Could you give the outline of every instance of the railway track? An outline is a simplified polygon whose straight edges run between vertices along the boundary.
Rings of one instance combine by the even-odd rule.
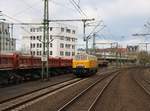
[[[14,89],[12,88],[10,86],[10,89],[8,87],[5,91],[1,92],[4,93],[0,95],[0,104],[1,104],[8,101],[12,100],[16,98],[18,98],[25,95],[36,92],[43,89],[56,85],[67,81],[70,80],[74,79],[75,77],[70,78],[62,81],[55,82],[53,81],[51,81],[55,83],[50,84],[52,83],[44,85],[40,87],[38,87],[38,84],[36,88],[34,87],[35,85],[35,83],[33,83],[33,87],[31,86],[32,84],[29,84],[30,87],[25,86],[21,86],[21,87],[25,87],[25,89],[30,89],[32,90],[28,90],[20,89],[20,87],[14,88]],[[19,89],[19,90],[23,91],[22,90],[25,92],[21,92],[19,91],[18,95],[17,92],[17,91],[12,91],[15,89],[15,90]],[[11,89],[12,93],[12,97],[11,95],[10,97],[11,94],[10,91]],[[57,79],[55,78],[53,79],[53,80],[58,81],[54,79]],[[9,96],[7,96],[7,94],[10,94]],[[106,71],[104,69],[104,71],[102,73]],[[15,92],[15,96],[13,93]],[[39,84],[39,82],[36,83]],[[32,87],[33,89],[31,89]]]
[[[84,79],[76,78],[74,79],[60,83],[53,85],[42,88],[25,94],[24,95],[20,95],[16,97],[8,99],[0,103],[0,111],[9,111],[16,108],[17,107],[18,107],[26,103],[34,100],[45,95],[53,92],[64,87],[68,86],[72,84],[78,83],[78,82],[83,80]]]
[[[104,77],[99,79],[92,84],[76,96],[73,98],[58,110],[59,111],[80,111],[82,110],[87,111],[91,111],[93,108],[95,104],[100,97],[103,93],[105,90],[109,85],[113,79],[117,76],[119,72],[118,71],[114,73],[113,71],[114,74],[108,75]]]
[[[44,98],[48,97],[48,96],[53,94],[59,90],[63,89],[64,88],[70,87],[79,83],[83,81],[87,81],[85,80],[89,78],[82,79],[80,78],[75,78],[77,79],[74,79],[67,81],[55,84],[56,85],[51,85],[40,89],[29,92],[25,94],[21,95],[11,98],[8,99],[0,102],[0,111],[11,111],[9,110],[17,111],[21,110],[29,105],[33,104],[35,102],[40,101],[41,98]],[[115,72],[113,71],[106,71],[108,72],[103,73],[105,72],[101,72],[102,74],[106,74],[111,72]]]
[[[147,85],[148,83],[149,85],[149,81],[145,80],[144,81],[144,77],[143,79],[139,74],[137,78],[137,75],[136,77],[134,76],[132,77],[137,84],[150,96],[150,89],[149,91],[147,87],[146,89]],[[141,78],[142,78],[142,79],[141,80]]]
[[[68,81],[71,80],[75,79],[75,77],[68,79],[63,81],[57,82],[53,84],[42,86],[44,87],[36,88],[32,89],[34,90],[28,91],[27,91],[24,93],[19,94],[8,98],[4,98],[4,99],[0,100],[0,104],[4,103],[5,102],[10,101],[16,98],[20,98],[19,97],[27,95],[41,90],[54,86]],[[33,87],[28,87],[31,88]],[[10,88],[9,90],[11,90]],[[35,83],[34,82],[34,84],[35,84]],[[39,83],[38,82],[38,84],[39,84]],[[30,85],[31,85],[31,84],[30,83]],[[22,85],[22,87],[23,87],[23,86]],[[16,88],[16,90],[17,90],[17,89]],[[7,89],[7,91],[8,91],[8,90]],[[4,93],[4,92],[3,91],[3,93]],[[6,95],[5,94],[5,96],[6,96]],[[3,98],[2,96],[1,97]]]

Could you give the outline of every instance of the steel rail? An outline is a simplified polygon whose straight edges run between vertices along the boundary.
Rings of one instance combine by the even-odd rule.
[[[149,95],[150,95],[150,91],[146,88],[144,87],[143,83],[138,80],[134,77],[133,76],[134,81],[143,89],[144,89],[145,92]],[[148,82],[144,80],[144,82],[148,83],[149,84]]]
[[[81,93],[80,93],[60,108],[58,109],[58,111],[66,111],[66,109],[78,99],[79,97],[83,96],[88,91],[93,87],[98,84],[99,82],[101,82],[102,80],[106,79],[107,77],[112,76],[111,74],[113,73],[115,73],[115,75],[118,75],[116,74],[118,72],[118,70],[116,71],[109,72],[109,74],[102,78],[100,78],[91,85],[81,92]],[[114,75],[113,76],[114,76]]]
[[[114,79],[115,78],[117,77],[118,73],[114,75],[113,76],[108,83],[106,83],[102,89],[99,94],[89,108],[88,111],[91,111],[94,107],[97,102],[100,98],[106,89],[109,85]]]
[[[48,85],[44,87],[35,89],[36,90],[29,91],[23,94],[20,94],[16,96],[12,97],[11,98],[0,101],[0,104],[3,104],[5,102],[10,101],[14,99],[19,98],[19,97],[27,95],[38,91],[43,90],[47,88],[52,87],[56,85],[61,84],[68,81],[75,79],[76,78],[74,78],[60,82],[55,83],[50,85]]]
[[[26,108],[26,104],[27,104],[33,101],[43,97],[52,93],[58,90],[60,90],[64,88],[73,84],[75,84],[83,80],[87,80],[86,79],[76,78],[77,79],[67,80],[60,83],[57,83],[53,85],[47,86],[47,87],[35,90],[22,95],[20,95],[16,97],[8,99],[8,102],[7,99],[4,103],[0,103],[0,109],[1,111],[5,111],[17,109],[22,108],[22,106],[25,106]],[[107,72],[101,72],[101,74],[111,73],[109,71]],[[115,72],[113,71],[115,70],[111,71],[111,72]]]
[[[74,79],[60,83],[53,85],[50,86],[46,88],[39,89],[36,91],[31,92],[27,94],[25,94],[22,96],[15,97],[7,101],[4,101],[6,102],[0,104],[0,109],[1,111],[5,111],[15,109],[15,108],[20,106],[28,102],[32,101],[45,95],[53,92],[57,90],[67,86],[78,82],[82,80],[84,80],[80,78],[76,78]]]

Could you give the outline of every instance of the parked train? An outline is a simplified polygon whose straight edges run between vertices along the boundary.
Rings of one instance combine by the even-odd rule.
[[[73,72],[76,76],[80,77],[81,76],[90,76],[88,75],[95,74],[97,72],[98,68],[98,64],[97,57],[92,55],[84,54],[77,54],[73,59],[73,63],[72,68],[73,66]]]
[[[101,67],[107,67],[109,62],[106,60],[98,60],[98,66]]]
[[[32,79],[36,79],[41,77],[41,65],[42,67],[41,57],[37,57],[29,55],[25,55],[13,53],[9,54],[0,54],[0,82],[1,84],[6,83],[13,83],[20,82],[26,80]],[[58,58],[51,57],[48,59],[49,63],[48,65],[50,69],[50,74],[55,75],[57,74],[71,72],[72,66],[72,59]]]

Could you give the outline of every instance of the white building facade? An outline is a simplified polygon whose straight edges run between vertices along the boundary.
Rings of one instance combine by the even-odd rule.
[[[49,56],[56,57],[72,58],[75,54],[75,49],[76,49],[75,45],[77,40],[76,27],[68,25],[62,24],[50,24],[49,31]],[[42,26],[37,26],[38,25],[34,26],[26,27],[24,28],[28,31],[23,32],[23,36],[22,41],[23,39],[22,46],[22,51],[35,56],[42,56],[43,48],[43,30]]]
[[[9,24],[4,22],[0,22],[0,52],[12,52],[16,51],[16,39],[10,37]]]

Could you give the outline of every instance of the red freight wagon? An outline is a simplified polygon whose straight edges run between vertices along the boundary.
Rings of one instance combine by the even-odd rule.
[[[37,57],[29,55],[25,55],[13,53],[9,54],[8,53],[6,54],[0,54],[0,84],[2,80],[7,79],[7,82],[15,82],[15,83],[19,81],[32,79],[36,78],[40,78],[41,74],[41,70],[42,66],[41,57]],[[48,63],[50,75],[58,75],[62,73],[67,73],[72,71],[71,69],[72,63],[72,59],[68,59],[56,57],[51,57],[48,59],[49,65]]]
[[[32,60],[32,67],[35,68],[41,68],[42,66],[41,58],[39,57],[34,57],[33,55]]]
[[[28,56],[20,55],[18,58],[19,62],[18,60],[18,68],[21,69],[31,69],[32,67],[32,56]]]
[[[11,54],[7,55],[9,54],[2,54],[4,55],[0,55],[0,70],[11,70],[15,68],[15,60],[14,62],[15,59],[13,55]]]
[[[72,65],[72,59],[61,58],[61,62],[60,66],[63,67],[71,67]]]

